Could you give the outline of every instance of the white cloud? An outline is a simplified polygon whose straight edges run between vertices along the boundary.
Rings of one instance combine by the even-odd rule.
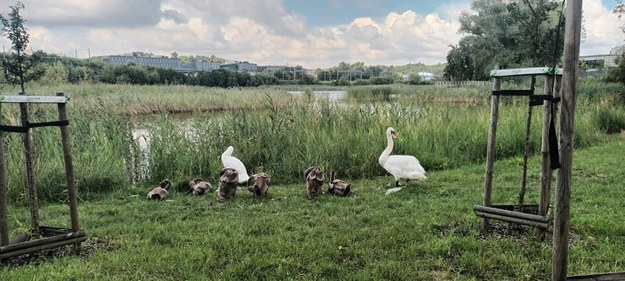
[[[583,21],[586,31],[586,37],[583,41],[580,47],[580,55],[608,54],[611,48],[624,44],[625,35],[619,27],[625,24],[622,20],[619,20],[617,15],[613,14],[610,10],[603,6],[601,0],[585,0],[583,3]]]
[[[348,24],[322,27],[307,26],[303,15],[288,11],[281,0],[246,0],[232,1],[210,0],[199,1],[185,0],[89,0],[62,0],[58,1],[34,0],[23,0],[26,6],[23,14],[31,34],[30,47],[53,53],[64,53],[71,56],[87,57],[86,48],[91,56],[129,53],[133,51],[142,51],[162,55],[170,55],[173,51],[183,55],[216,55],[232,60],[247,60],[260,64],[298,64],[308,68],[336,66],[340,61],[351,62],[362,61],[369,65],[399,65],[419,62],[431,64],[444,62],[450,45],[455,45],[460,40],[458,18],[461,11],[470,8],[466,1],[443,4],[431,14],[421,14],[411,10],[390,12],[383,18],[360,17],[350,20]],[[582,46],[582,54],[608,53],[609,49],[622,43],[625,36],[618,27],[623,23],[597,0],[585,0],[584,5],[584,17],[588,36]],[[0,0],[1,13],[6,14],[13,2]],[[8,47],[7,39],[2,37],[0,43]]]

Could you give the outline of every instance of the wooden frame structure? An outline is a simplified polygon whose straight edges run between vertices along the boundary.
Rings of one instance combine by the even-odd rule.
[[[22,126],[3,126],[0,112],[0,243],[0,261],[4,261],[13,256],[74,244],[77,252],[80,248],[80,243],[87,239],[84,232],[80,229],[77,206],[77,198],[73,173],[73,167],[66,107],[69,98],[58,92],[56,96],[28,96],[22,94],[18,96],[0,96],[0,104],[5,103],[19,103],[23,109],[29,103],[58,104],[59,121],[39,123],[28,123],[27,110],[22,110]],[[71,221],[71,229],[52,227],[39,226],[38,215],[38,202],[35,188],[29,188],[32,224],[31,233],[23,233],[9,241],[6,176],[4,153],[4,132],[11,132],[22,133],[28,135],[31,128],[43,126],[59,126],[61,131],[62,144],[64,155]],[[34,187],[34,173],[28,175],[29,185]],[[27,154],[32,154],[27,150]]]
[[[495,219],[511,223],[520,224],[536,227],[544,230],[548,228],[549,219],[548,215],[550,199],[553,170],[559,168],[558,145],[555,133],[555,117],[557,110],[558,95],[560,88],[561,70],[547,67],[536,67],[532,68],[493,70],[490,74],[493,79],[493,93],[491,101],[491,116],[488,139],[483,205],[475,205],[474,210],[477,215],[483,218],[483,229],[489,229],[489,219]],[[518,205],[492,205],[491,199],[493,180],[493,169],[495,160],[497,124],[499,113],[499,102],[500,96],[529,96],[529,105],[525,141],[526,152],[524,156],[523,177]],[[527,167],[529,144],[529,136],[532,113],[532,106],[543,105],[543,123],[541,149],[541,177],[540,200],[539,205],[525,205],[524,200],[527,181]],[[515,76],[531,76],[531,86],[529,90],[501,90],[501,79]],[[543,95],[534,95],[536,76],[545,76],[545,86]]]

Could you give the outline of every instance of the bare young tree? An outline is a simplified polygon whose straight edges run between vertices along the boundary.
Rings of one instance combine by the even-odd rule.
[[[2,24],[4,34],[12,43],[10,54],[4,53],[1,63],[6,80],[13,85],[19,84],[21,90],[20,95],[26,95],[25,85],[28,81],[35,80],[43,75],[43,70],[37,67],[41,59],[41,51],[29,56],[26,53],[29,41],[29,36],[28,31],[24,26],[25,21],[20,14],[20,10],[25,8],[23,3],[17,1],[17,4],[10,7],[11,11],[6,17],[0,13],[0,20]],[[35,171],[34,148],[32,136],[29,130],[22,134],[24,147],[23,149],[26,160],[27,183],[28,187],[32,222],[32,234],[36,237],[40,236],[39,229],[38,200],[37,191],[35,183]],[[20,113],[22,126],[27,126],[29,122],[27,103],[20,103]]]

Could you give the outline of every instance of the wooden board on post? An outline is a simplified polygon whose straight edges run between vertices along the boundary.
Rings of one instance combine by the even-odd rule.
[[[549,67],[534,67],[530,68],[526,68],[506,69],[495,69],[490,72],[490,76],[494,78],[497,77],[527,76],[546,75],[562,75],[562,69],[556,69]]]
[[[69,97],[65,96],[29,96],[25,95],[13,96],[8,96],[0,95],[0,103],[60,103],[64,104],[69,102]]]

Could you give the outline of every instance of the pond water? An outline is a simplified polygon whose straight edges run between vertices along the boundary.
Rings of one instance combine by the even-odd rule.
[[[345,100],[347,93],[346,91],[313,91],[312,93],[314,98],[318,100],[319,99],[326,99],[332,102],[339,102]],[[305,97],[306,94],[305,91],[289,91],[288,93],[295,97]]]

